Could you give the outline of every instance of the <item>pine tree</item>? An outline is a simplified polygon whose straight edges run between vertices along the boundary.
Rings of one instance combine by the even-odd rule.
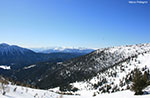
[[[131,86],[131,90],[135,92],[135,95],[139,95],[143,94],[142,90],[147,86],[147,81],[144,75],[142,75],[142,73],[137,67],[134,71],[133,78],[132,80],[133,84]]]

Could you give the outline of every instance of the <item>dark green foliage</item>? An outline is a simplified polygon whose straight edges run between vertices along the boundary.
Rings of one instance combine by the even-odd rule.
[[[26,52],[23,54],[19,53],[21,54],[16,54],[14,55],[10,54],[4,55],[0,54],[0,64],[4,65],[8,65],[11,66],[12,69],[18,69],[23,67],[29,65],[41,62],[59,62],[71,59],[72,58],[74,58],[85,54],[83,53],[51,53],[47,54],[41,53],[36,53],[32,51],[28,50],[30,51]]]
[[[105,78],[92,86],[96,89],[106,83],[107,83],[107,82],[106,78]]]
[[[96,94],[94,91],[93,96],[93,97],[97,95]]]
[[[106,86],[106,90],[109,94],[109,90],[111,89],[111,86],[109,85]]]
[[[21,68],[18,69],[9,70],[5,70],[0,68],[0,74],[1,74],[8,77],[14,79],[12,80],[18,81],[22,83],[33,85],[35,86],[35,85],[40,79],[44,77],[50,73],[54,72],[58,67],[60,67],[58,63],[57,65],[57,62],[61,62],[80,56],[85,54],[79,53],[55,53],[45,54],[39,53],[35,53],[34,52],[31,54],[27,54],[23,55],[20,55],[24,57],[28,60],[30,60],[34,59],[33,54],[34,53],[36,59],[37,58],[39,60],[35,61],[40,63],[36,63],[32,61],[31,62],[36,64],[33,64],[37,66],[28,69],[24,69],[24,66],[27,67],[27,63],[28,64],[32,64],[30,63],[24,59],[23,59],[26,63],[23,64],[19,62],[20,65],[21,64],[22,64]],[[19,56],[15,56],[14,59],[16,58],[20,58],[20,60],[18,61],[21,61],[21,57]],[[29,57],[25,57],[25,55],[29,55]],[[46,62],[42,62],[40,61],[45,61],[46,59]],[[20,66],[18,65],[13,65],[16,66],[18,68],[17,66]],[[28,58],[31,57],[32,59]],[[10,60],[8,59],[7,59],[8,61]],[[1,59],[0,62],[1,64]],[[29,66],[31,65],[28,65]]]
[[[145,75],[142,75],[142,73],[137,67],[134,71],[133,77],[132,81],[133,83],[131,86],[131,90],[135,92],[135,95],[139,95],[143,94],[143,91],[142,91],[147,85],[147,79]]]
[[[114,92],[118,91],[118,86],[116,85],[112,88],[112,92]]]
[[[64,92],[69,91],[73,91],[74,92],[78,91],[78,88],[74,87],[71,85],[63,85],[65,86],[60,86],[60,89],[59,90]]]

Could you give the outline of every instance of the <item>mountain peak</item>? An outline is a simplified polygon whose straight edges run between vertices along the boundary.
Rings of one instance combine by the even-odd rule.
[[[26,52],[30,52],[28,51],[32,52],[34,52],[30,50],[25,48],[20,47],[16,45],[10,45],[5,43],[1,43],[0,46],[0,54],[2,55],[6,55],[10,54],[13,55],[20,54],[24,54]]]
[[[0,46],[3,47],[7,47],[11,45],[5,43],[1,43]]]

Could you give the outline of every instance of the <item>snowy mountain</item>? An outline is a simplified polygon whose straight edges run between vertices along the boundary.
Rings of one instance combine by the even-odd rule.
[[[82,55],[84,54],[78,53],[53,53],[47,54],[41,53],[37,53],[29,49],[20,47],[15,45],[10,45],[3,43],[1,44],[0,45],[0,65],[11,66],[9,67],[18,68],[23,67],[28,65],[40,62],[44,62],[48,61],[51,62],[62,61],[70,59],[78,56]]]
[[[0,44],[0,59],[1,57],[0,62],[1,65],[11,66],[15,67],[13,66],[22,66],[27,65],[33,62],[35,63],[38,59],[36,56],[37,56],[36,53],[28,49],[19,47],[19,46],[14,45],[10,45],[4,43]]]
[[[20,46],[13,45],[9,45],[5,43],[1,43],[3,44],[0,44],[0,55],[13,55],[11,56],[16,55],[22,55],[26,53],[34,53],[34,52],[28,49],[19,47]]]
[[[64,53],[85,53],[86,54],[91,52],[95,50],[95,49],[84,48],[80,47],[78,48],[74,48],[60,47],[56,47],[54,48],[32,48],[33,51],[41,53],[61,53],[59,52]]]
[[[29,92],[25,93],[25,89],[21,91],[21,88],[23,87],[17,86],[18,90],[15,94],[12,90],[16,87],[14,86],[10,85],[11,91],[8,95],[9,96],[24,98],[23,96],[28,96],[28,98],[32,97],[35,95],[39,97],[43,96],[44,98],[48,98],[53,94],[52,98],[63,98],[91,98],[95,96],[94,98],[109,98],[113,96],[113,97],[118,98],[122,97],[129,98],[138,98],[134,94],[135,93],[128,90],[129,89],[130,89],[132,82],[131,83],[134,68],[139,68],[142,72],[143,73],[148,73],[148,78],[150,79],[150,44],[138,44],[134,45],[130,45],[114,47],[111,47],[99,49],[90,53],[70,60],[62,62],[51,63],[49,62],[42,62],[38,64],[35,64],[27,66],[22,69],[13,75],[22,83],[26,83],[32,85],[36,87],[46,89],[50,89],[48,90],[41,90],[26,88],[31,90],[35,92]],[[150,96],[148,95],[137,96],[140,98],[149,98]],[[149,92],[150,91],[150,87],[148,87],[143,91],[145,91]],[[72,95],[59,95],[61,94],[74,94]],[[7,96],[2,96],[2,98],[7,98]],[[45,91],[47,95],[43,95]]]
[[[83,91],[87,91],[87,93],[92,92],[96,94],[96,95],[104,93],[111,93],[115,92],[129,89],[131,84],[131,79],[132,79],[131,75],[133,74],[133,70],[136,68],[139,68],[143,73],[145,72],[149,72],[150,68],[150,60],[149,62],[150,56],[150,52],[148,53],[144,53],[140,54],[136,57],[131,58],[126,61],[121,63],[116,66],[114,66],[101,73],[99,73],[95,76],[90,79],[90,80],[83,82],[77,82],[70,84],[74,87],[79,89],[78,93],[82,94],[81,93],[80,90]]]
[[[111,47],[107,48],[99,49],[89,54],[61,63],[58,64],[54,66],[50,69],[48,69],[47,74],[45,74],[40,78],[38,83],[37,84],[38,87],[47,89],[50,88],[58,87],[60,91],[70,92],[75,91],[75,94],[82,94],[83,91],[86,91],[86,93],[94,93],[98,94],[103,93],[110,93],[114,92],[128,89],[128,85],[129,86],[131,81],[130,80],[131,75],[134,68],[139,67],[142,71],[146,71],[146,69],[150,69],[150,60],[149,62],[150,56],[150,44],[139,44],[135,45],[131,45],[115,47]]]

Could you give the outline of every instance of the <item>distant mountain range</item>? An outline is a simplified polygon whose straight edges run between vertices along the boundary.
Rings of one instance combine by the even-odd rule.
[[[47,49],[43,48],[31,48],[31,50],[32,50],[39,53],[61,53],[59,52],[64,53],[85,53],[86,54],[91,52],[95,50],[96,49],[84,48],[81,47],[77,48],[72,48],[60,47],[56,47],[54,48],[45,48]]]
[[[0,44],[0,65],[4,65],[13,67],[14,68],[21,68],[21,67],[36,63],[41,62],[46,62],[44,61],[53,62],[62,61],[67,60],[72,58],[77,57],[81,55],[83,55],[86,53],[61,53],[63,52],[55,53],[37,53],[29,49],[20,47],[15,45],[9,45],[5,43],[1,43],[3,44]]]

